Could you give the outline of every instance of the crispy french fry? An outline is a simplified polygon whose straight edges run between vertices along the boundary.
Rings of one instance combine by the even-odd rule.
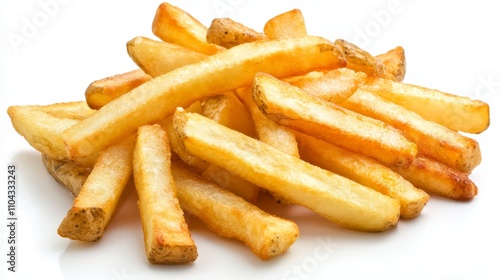
[[[60,236],[76,240],[92,242],[101,238],[113,214],[123,192],[132,175],[132,154],[135,140],[135,136],[132,136],[121,143],[112,146],[104,151],[98,158],[95,165],[74,201],[72,207],[60,224],[57,232]]]
[[[336,47],[324,39],[317,37],[302,37],[280,40],[260,41],[241,45],[219,53],[197,63],[188,65],[155,78],[145,83],[103,107],[91,116],[66,130],[63,135],[69,154],[71,158],[87,156],[102,150],[113,143],[130,135],[141,125],[158,122],[173,113],[176,107],[185,107],[197,100],[251,84],[255,73],[262,71],[280,77],[284,77],[302,74],[319,69],[334,69],[346,64]],[[275,63],[278,58],[281,62]]]
[[[264,33],[269,39],[288,38],[296,37],[307,36],[307,31],[304,18],[300,9],[294,9],[278,15],[270,19],[265,23],[264,28]]]
[[[429,195],[425,192],[415,187],[400,175],[389,168],[374,160],[360,154],[354,153],[298,132],[297,136],[299,143],[301,158],[308,162],[357,182],[389,196],[399,200],[401,204],[401,217],[407,219],[416,217],[420,214],[429,199]]]
[[[341,106],[369,117],[380,120],[402,131],[406,138],[417,144],[419,154],[439,161],[462,172],[469,173],[481,162],[481,154],[478,142],[455,131],[433,122],[425,120],[418,114],[403,107],[388,101],[371,92],[360,89],[344,102]]]
[[[177,7],[166,2],[164,2],[159,5],[154,18],[152,28],[153,33],[163,41],[177,44],[201,53],[208,55],[212,55],[226,49],[215,44],[209,43],[206,40],[207,28],[201,23],[187,12]]]
[[[74,197],[77,196],[90,173],[92,168],[78,165],[74,162],[70,161],[56,160],[51,158],[46,155],[42,154],[42,161],[44,165],[49,173],[58,183],[62,184],[65,188],[69,190]]]
[[[198,255],[196,246],[191,236],[177,197],[177,192],[171,171],[170,153],[167,135],[160,125],[145,125],[138,128],[137,139],[133,155],[133,168],[134,180],[138,196],[138,203],[143,231],[146,255],[149,262],[166,264],[181,263],[187,263],[195,261]]]
[[[316,78],[305,77],[302,79],[298,78],[292,79],[289,83],[302,89],[313,95],[314,95],[324,100],[337,104],[339,104],[346,100],[362,85],[366,83],[367,77],[363,72],[356,71],[346,68],[339,68],[327,72],[323,75]]]
[[[452,199],[459,200],[469,200],[474,198],[478,192],[477,186],[470,179],[466,173],[459,172],[443,164],[428,158],[422,157],[417,157],[408,168],[395,168],[394,170],[400,174],[415,186],[429,193],[435,194]]]
[[[235,195],[199,177],[177,163],[172,162],[172,172],[177,189],[178,196],[181,207],[187,212],[197,217],[218,235],[243,241],[251,250],[255,254],[264,260],[272,258],[282,254],[293,244],[299,235],[299,228],[294,222],[266,213],[254,205]]]
[[[216,44],[225,48],[231,48],[238,45],[245,43],[266,39],[265,35],[229,18],[215,18],[211,23],[207,30],[206,39],[208,43]]]
[[[354,44],[342,39],[337,39],[335,43],[343,52],[347,61],[347,67],[356,71],[361,71],[365,73],[370,77],[377,77],[390,79],[394,80],[395,79],[392,75],[388,73],[384,64],[381,60],[375,57],[365,50],[362,49]]]
[[[207,55],[191,50],[191,49],[174,44],[150,39],[142,36],[139,36],[132,39],[127,42],[127,50],[129,55],[136,64],[146,73],[152,77],[156,77],[186,65],[198,62],[208,57]]]
[[[300,89],[264,73],[260,73],[255,76],[253,96],[258,107],[271,119],[280,124],[349,150],[364,154],[390,166],[408,166],[413,160],[417,152],[417,146],[405,138],[400,131],[380,121],[366,117],[315,97]]]
[[[119,74],[94,81],[86,88],[85,95],[86,101],[89,107],[93,109],[98,109],[111,101],[137,87],[145,82],[150,80],[152,76],[150,76],[140,69],[136,69],[125,73]]]
[[[400,83],[385,79],[375,79],[372,83],[366,84],[363,89],[370,91],[390,101],[417,113],[426,119],[442,125],[454,130],[470,133],[480,133],[487,129],[490,122],[489,109],[489,105],[483,101],[477,100],[462,96],[447,93],[437,90],[410,84]]]
[[[406,72],[406,58],[404,48],[400,46],[398,46],[390,50],[385,53],[381,54],[375,56],[375,58],[380,60],[385,66],[386,72],[394,77],[395,81],[402,82],[404,79]]]
[[[230,171],[243,178],[284,198],[288,201],[308,208],[329,220],[345,227],[365,231],[383,231],[393,227],[397,224],[400,212],[400,202],[394,199],[345,178],[309,164],[295,157],[283,153],[266,144],[225,127],[200,115],[186,112],[179,108],[174,115],[174,126],[177,136],[182,143],[187,152]]]

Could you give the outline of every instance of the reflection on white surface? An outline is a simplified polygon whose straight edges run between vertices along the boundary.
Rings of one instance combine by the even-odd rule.
[[[83,100],[85,87],[93,80],[136,68],[124,50],[126,41],[139,35],[152,37],[150,27],[158,1],[105,2],[42,0],[38,1],[3,1],[0,5],[1,46],[0,83],[0,118],[2,167],[14,162],[18,168],[18,272],[7,274],[5,262],[1,269],[0,279],[27,279],[42,275],[57,279],[112,279],[119,280],[168,278],[173,279],[326,279],[416,279],[457,280],[500,278],[496,256],[500,250],[499,231],[495,225],[500,189],[496,183],[498,146],[495,137],[499,132],[498,97],[500,93],[499,48],[496,29],[500,24],[495,1],[458,2],[402,1],[255,1],[246,0],[170,1],[191,13],[207,26],[215,16],[231,17],[260,31],[267,18],[289,9],[301,8],[310,33],[332,39],[343,38],[362,45],[374,53],[380,53],[397,45],[405,47],[408,63],[406,81],[489,102],[491,112],[491,126],[484,134],[471,136],[480,142],[484,160],[471,176],[479,188],[479,195],[471,202],[457,202],[433,196],[420,216],[412,220],[402,220],[395,229],[382,233],[364,233],[343,229],[299,206],[277,206],[266,198],[258,205],[270,212],[294,220],[300,227],[300,237],[287,253],[264,263],[239,242],[222,238],[212,233],[196,218],[188,217],[191,232],[198,247],[199,257],[194,264],[175,266],[150,265],[145,257],[142,232],[134,190],[130,192],[101,240],[90,244],[63,239],[57,235],[57,228],[72,204],[72,196],[48,175],[38,154],[14,131],[6,114],[7,106],[17,104],[46,104],[64,101]],[[6,252],[6,228],[2,226],[0,233],[1,253]],[[60,3],[50,14],[39,3]],[[24,36],[25,40],[14,46],[10,34]],[[5,215],[6,203],[5,192],[1,192],[0,207]],[[23,35],[21,30],[31,23],[37,30]]]

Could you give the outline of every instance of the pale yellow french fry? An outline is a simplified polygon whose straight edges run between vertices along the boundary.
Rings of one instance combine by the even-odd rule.
[[[395,168],[394,170],[400,174],[415,186],[429,193],[435,194],[452,199],[459,200],[469,200],[474,198],[478,192],[478,188],[466,173],[462,173],[434,160],[423,157],[417,157],[408,168]]]
[[[395,81],[402,82],[404,79],[406,72],[406,58],[404,48],[400,46],[398,46],[390,50],[385,53],[374,56],[378,59],[385,65],[386,72],[394,77]]]
[[[72,207],[62,221],[57,231],[60,236],[76,240],[92,242],[100,239],[104,233],[107,226],[108,225],[123,192],[132,175],[132,158],[135,136],[132,136],[121,143],[111,146],[100,154],[92,170],[75,199]]]
[[[197,217],[218,235],[243,241],[256,255],[265,260],[281,255],[295,242],[299,234],[299,228],[294,222],[266,213],[254,205],[226,190],[201,178],[177,163],[172,162],[172,172],[175,183],[180,204],[185,211]]]
[[[166,2],[162,2],[158,7],[153,21],[152,30],[155,35],[164,41],[180,45],[198,52],[208,55],[212,55],[226,49],[216,44],[208,43],[206,40],[207,28],[195,18],[185,11],[177,7]]]
[[[228,170],[241,177],[284,198],[288,201],[308,208],[329,220],[345,227],[365,231],[383,231],[393,227],[397,224],[400,213],[400,202],[348,179],[307,163],[297,158],[281,152],[264,143],[223,126],[198,114],[188,113],[179,108],[174,115],[174,127],[178,138],[189,153]]]
[[[462,172],[469,173],[481,162],[481,154],[478,142],[455,131],[433,122],[426,120],[416,113],[382,98],[377,95],[359,88],[351,97],[341,104],[341,106],[369,117],[380,120],[402,131],[406,138],[417,144],[419,154],[428,157],[432,158],[445,164]]]
[[[104,106],[90,117],[64,131],[63,136],[68,152],[71,158],[81,157],[91,155],[132,134],[141,125],[158,122],[172,114],[176,107],[185,107],[202,98],[233,90],[240,87],[248,86],[253,82],[253,78],[257,72],[265,72],[280,77],[294,76],[320,69],[334,69],[346,64],[337,47],[325,39],[317,37],[302,37],[279,40],[260,41],[241,45],[219,53],[197,63],[191,64],[154,78]],[[280,63],[275,62],[280,59]]]
[[[482,101],[473,99],[466,97],[443,92],[438,90],[410,84],[396,82],[385,79],[376,79],[362,87],[368,91],[370,91],[382,97],[387,100],[402,106],[417,113],[426,119],[442,125],[454,130],[470,133],[480,133],[488,128],[490,121],[489,105]]]
[[[197,52],[185,47],[171,43],[153,40],[142,36],[139,36],[132,39],[127,42],[127,52],[134,62],[146,73],[152,77],[156,77],[186,65],[198,62],[208,57],[207,55]]]
[[[55,180],[69,190],[74,197],[77,196],[90,173],[92,168],[90,167],[81,166],[72,161],[56,160],[51,158],[46,155],[42,154],[42,161],[47,170]]]
[[[171,157],[167,135],[160,125],[142,125],[138,130],[136,143],[133,155],[133,174],[138,197],[138,203],[144,237],[146,256],[150,263],[172,264],[179,263],[187,263],[195,261],[198,255],[196,246],[190,233],[177,197],[177,191],[171,171]]]
[[[270,39],[288,38],[295,37],[307,36],[307,31],[304,18],[300,9],[294,9],[275,16],[267,21],[264,26],[264,34]]]
[[[413,160],[418,152],[415,144],[407,140],[400,131],[380,121],[359,114],[341,107],[335,104],[327,102],[309,94],[301,89],[279,80],[267,74],[260,73],[255,76],[253,96],[258,107],[271,119],[280,124],[349,150],[369,156],[389,166],[408,166]]]
[[[401,204],[401,217],[407,219],[416,217],[421,213],[429,199],[429,195],[425,192],[415,187],[400,175],[382,164],[372,159],[357,153],[351,152],[307,135],[300,133],[296,133],[299,143],[301,158],[308,162],[357,182],[389,196],[399,200]]]

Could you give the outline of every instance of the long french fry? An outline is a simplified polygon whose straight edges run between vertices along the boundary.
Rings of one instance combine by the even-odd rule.
[[[195,156],[222,167],[259,186],[279,195],[288,201],[308,208],[329,220],[349,228],[365,231],[383,231],[393,227],[397,224],[400,213],[400,202],[348,179],[307,163],[297,158],[281,152],[268,145],[218,124],[200,115],[186,112],[180,107],[174,115],[174,127],[178,137],[186,151]]]
[[[172,162],[172,172],[175,183],[180,204],[184,210],[200,219],[213,231],[222,236],[243,241],[256,255],[265,260],[283,254],[296,240],[299,234],[298,226],[294,222],[266,213],[253,204],[199,177],[178,163]]]
[[[255,101],[261,110],[270,118],[280,124],[349,150],[363,154],[378,160],[390,166],[408,166],[413,160],[417,152],[417,146],[405,138],[401,132],[380,121],[366,117],[315,97],[298,88],[277,79],[267,74],[259,73],[255,78],[253,97]]]
[[[185,107],[197,100],[251,84],[256,73],[263,71],[279,77],[283,77],[303,74],[316,69],[334,69],[346,64],[336,47],[324,39],[317,37],[302,37],[298,38],[257,42],[240,45],[212,56],[202,61],[182,67],[155,78],[145,83],[103,107],[90,117],[64,131],[63,137],[71,158],[90,155],[104,149],[113,143],[130,135],[141,125],[158,122],[173,113],[176,107]],[[276,64],[277,59],[282,62]]]

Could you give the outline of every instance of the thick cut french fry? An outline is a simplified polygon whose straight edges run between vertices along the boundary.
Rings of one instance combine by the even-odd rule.
[[[83,120],[91,115],[96,111],[89,107],[85,101],[76,101],[74,102],[66,102],[50,104],[49,105],[37,106],[40,110],[60,119],[64,119]]]
[[[265,35],[229,18],[215,18],[211,23],[207,30],[206,39],[208,43],[216,44],[225,48],[231,48],[240,44],[252,42],[260,40],[266,39]]]
[[[347,67],[356,71],[361,71],[365,73],[370,77],[377,77],[390,79],[394,80],[395,79],[392,75],[388,73],[384,64],[381,60],[375,57],[368,52],[353,44],[345,40],[341,39],[336,39],[335,44],[342,50],[347,62]]]
[[[157,10],[153,21],[152,28],[153,33],[163,41],[177,44],[201,53],[208,55],[212,55],[226,49],[215,44],[211,44],[206,41],[207,27],[205,26],[187,12],[171,4],[165,2],[160,4]]]
[[[477,186],[473,182],[466,173],[459,172],[443,164],[431,159],[423,157],[417,157],[408,168],[397,168],[393,169],[409,181],[415,186],[429,193],[435,194],[452,199],[459,200],[469,200],[474,198],[478,192]]]
[[[251,250],[255,254],[264,260],[272,258],[282,254],[294,243],[300,233],[298,227],[294,222],[266,213],[254,205],[235,195],[197,176],[178,163],[172,162],[172,172],[177,189],[178,196],[181,207],[187,212],[197,217],[218,235],[243,241]]]
[[[49,173],[58,183],[62,184],[65,188],[69,190],[74,197],[76,197],[80,191],[91,171],[90,167],[81,166],[71,161],[56,160],[51,158],[46,155],[42,154],[42,161],[44,165]]]
[[[473,139],[465,136],[455,131],[433,122],[425,120],[418,114],[403,107],[388,101],[371,92],[360,89],[342,104],[341,106],[369,117],[380,120],[402,131],[406,138],[417,144],[419,154],[439,161],[462,172],[469,173],[481,162],[481,155],[479,144]]]
[[[220,166],[257,185],[279,195],[288,201],[308,208],[329,220],[345,227],[365,231],[373,232],[386,230],[395,226],[399,220],[400,210],[400,202],[348,179],[307,163],[295,157],[283,153],[266,144],[225,127],[200,115],[186,112],[179,108],[174,115],[174,127],[177,135],[187,152],[214,164]]]
[[[255,77],[253,96],[258,107],[271,119],[280,124],[349,150],[369,156],[389,166],[408,166],[413,160],[417,152],[417,148],[415,144],[407,140],[400,131],[380,121],[364,116],[343,108],[335,104],[327,102],[309,94],[301,89],[279,80],[267,74],[259,73]]]
[[[327,72],[323,75],[316,78],[305,77],[302,79],[298,78],[292,79],[289,83],[302,89],[313,95],[314,95],[324,100],[337,104],[339,104],[346,100],[362,85],[366,83],[367,77],[365,73],[345,68],[339,68]]]
[[[290,129],[280,125],[266,117],[260,110],[255,103],[252,97],[252,87],[246,87],[237,90],[236,92],[239,97],[244,103],[246,107],[249,111],[252,117],[256,133],[259,140],[287,154],[297,157],[299,157],[298,145],[294,134]]]
[[[182,263],[187,263],[195,261],[198,255],[196,246],[191,236],[177,197],[177,192],[171,171],[170,153],[167,135],[160,125],[145,125],[138,129],[136,144],[133,155],[133,170],[134,180],[138,196],[138,203],[143,231],[146,255],[149,262],[165,264]]]
[[[315,37],[302,37],[279,40],[260,41],[241,45],[219,53],[199,62],[182,67],[155,78],[145,83],[103,107],[91,116],[66,130],[63,135],[69,154],[72,158],[85,156],[93,154],[130,135],[141,125],[158,122],[173,113],[176,107],[185,107],[202,98],[233,90],[237,88],[250,85],[256,72],[265,72],[280,77],[284,77],[302,74],[319,69],[334,69],[346,64],[336,47],[323,38]]]
[[[489,105],[483,101],[477,100],[462,96],[447,93],[437,90],[410,84],[396,82],[385,79],[375,79],[370,83],[363,86],[363,89],[370,91],[390,101],[417,113],[426,119],[442,125],[454,130],[470,133],[480,133],[487,129],[490,122]]]
[[[92,242],[101,238],[113,214],[123,192],[132,175],[132,159],[135,137],[135,135],[130,137],[121,143],[112,146],[105,150],[98,158],[95,165],[74,201],[72,207],[62,221],[57,231],[60,236],[76,240]]]
[[[300,9],[294,9],[278,15],[270,19],[265,23],[264,28],[264,33],[269,39],[288,38],[296,37],[307,36],[307,31],[304,18]]]
[[[385,53],[381,54],[375,56],[375,58],[380,60],[385,66],[386,72],[394,77],[395,81],[402,82],[404,79],[406,72],[406,58],[404,48],[400,46],[398,46],[390,50]]]
[[[209,56],[192,50],[191,49],[174,44],[160,41],[156,41],[148,38],[139,36],[134,38],[127,42],[127,51],[129,55],[139,68],[152,77],[156,77],[186,65],[201,61]]]
[[[360,154],[354,153],[301,133],[296,133],[299,143],[301,158],[308,162],[357,182],[389,196],[399,200],[401,204],[401,217],[406,219],[418,216],[421,212],[429,199],[429,195],[425,192],[415,187],[400,175],[389,168],[374,160]]]
[[[85,95],[86,101],[89,107],[93,109],[98,109],[102,107],[106,104],[151,79],[151,76],[147,74],[141,69],[137,69],[125,73],[119,74],[94,81],[86,88]]]

